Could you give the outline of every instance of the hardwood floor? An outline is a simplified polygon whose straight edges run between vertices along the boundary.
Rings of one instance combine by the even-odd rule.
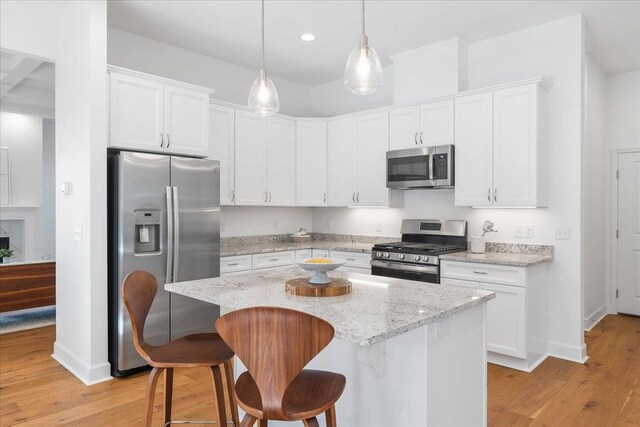
[[[506,426],[640,426],[640,318],[624,316],[608,316],[586,335],[590,359],[586,365],[550,358],[530,374],[493,365],[489,366],[489,399],[488,422],[491,427]],[[54,326],[0,335],[0,426],[80,425],[85,426],[136,426],[141,424],[147,373],[103,383],[87,387],[54,361],[50,356],[55,336]],[[215,419],[216,410],[209,376],[204,369],[177,370],[174,379],[174,418],[184,420]],[[162,426],[162,387],[159,387],[154,414],[154,425]]]

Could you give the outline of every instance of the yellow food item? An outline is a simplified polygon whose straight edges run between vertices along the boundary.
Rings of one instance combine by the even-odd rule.
[[[332,260],[327,258],[312,258],[305,260],[306,263],[321,264],[331,264],[332,262]]]

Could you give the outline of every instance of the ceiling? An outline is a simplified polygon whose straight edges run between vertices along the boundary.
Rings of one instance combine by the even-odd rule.
[[[401,52],[460,35],[471,43],[580,13],[584,14],[590,34],[587,39],[587,50],[607,75],[640,69],[640,1],[386,1],[378,0],[366,2],[367,32],[371,44],[379,54],[384,65],[390,64],[389,56]],[[249,68],[259,69],[260,25],[260,2],[255,0],[235,1],[185,1],[122,0],[108,2],[108,25],[126,31]],[[360,1],[344,0],[270,0],[265,2],[266,67],[269,74],[307,85],[314,85],[341,78],[349,52],[358,43],[361,23]],[[298,36],[309,31],[318,37],[314,42],[302,42]]]
[[[54,64],[28,57],[0,50],[0,110],[5,111],[39,116],[47,118],[54,118],[55,100],[55,77]]]

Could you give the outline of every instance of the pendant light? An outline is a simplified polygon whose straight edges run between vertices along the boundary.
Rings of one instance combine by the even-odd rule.
[[[248,108],[255,114],[261,116],[271,116],[278,112],[279,108],[279,100],[276,88],[271,79],[266,76],[264,61],[264,0],[262,0],[262,57],[260,75],[253,84],[250,91],[248,99]]]
[[[362,0],[362,34],[360,40],[360,44],[354,48],[349,56],[345,69],[344,83],[346,88],[353,93],[359,95],[366,95],[373,94],[379,87],[383,85],[383,73],[380,61],[374,49],[368,43],[368,38],[365,33],[365,17],[364,0]]]

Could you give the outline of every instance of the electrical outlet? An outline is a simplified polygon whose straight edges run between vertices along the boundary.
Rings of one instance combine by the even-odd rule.
[[[327,227],[328,229],[332,229],[333,228],[332,219],[328,219],[330,220],[327,220]]]
[[[273,224],[274,230],[278,230],[278,220],[276,220],[278,219],[274,220]]]
[[[376,225],[376,232],[382,232],[383,227],[383,223],[381,222],[377,222]]]
[[[446,319],[436,324],[436,339],[438,339],[448,335],[448,320]]]
[[[223,220],[220,224],[220,230],[221,232],[225,232],[226,228],[226,224]]]
[[[558,240],[570,240],[570,227],[568,226],[557,226],[555,230],[555,238]]]
[[[533,230],[533,225],[529,224],[524,227],[524,237],[528,239],[533,238],[534,231]]]
[[[523,234],[523,226],[520,224],[518,224],[514,226],[514,238],[522,238]]]

